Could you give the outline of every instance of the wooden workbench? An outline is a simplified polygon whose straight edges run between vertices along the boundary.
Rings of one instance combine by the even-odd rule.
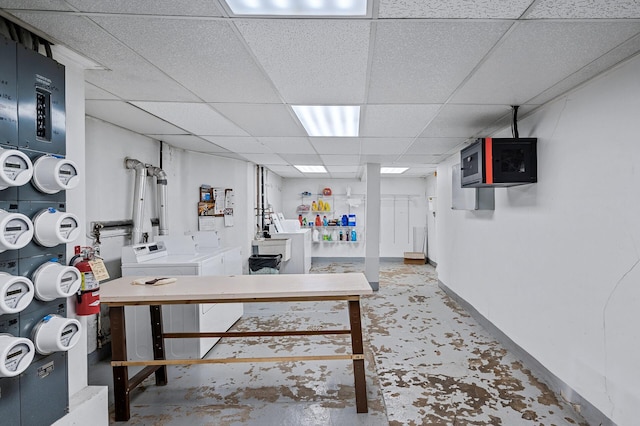
[[[347,359],[353,362],[355,386],[356,408],[358,413],[367,413],[367,407],[363,341],[361,327],[360,296],[373,292],[363,273],[340,273],[336,274],[293,274],[218,276],[179,276],[174,284],[155,286],[131,285],[132,281],[138,277],[123,277],[101,285],[101,302],[109,307],[112,342],[112,363],[114,383],[115,421],[127,421],[130,417],[130,392],[151,374],[155,373],[156,385],[167,385],[167,365],[221,363],[306,361]],[[311,302],[316,301],[348,301],[350,329],[330,330],[284,330],[239,332],[163,333],[161,307],[166,304],[230,303],[259,302]],[[352,354],[248,358],[202,359],[165,360],[164,338],[283,336],[304,335],[333,335],[351,334]],[[136,361],[127,361],[126,335],[124,306],[148,305],[150,309],[154,360]],[[129,379],[128,366],[145,366],[145,368],[133,377]]]

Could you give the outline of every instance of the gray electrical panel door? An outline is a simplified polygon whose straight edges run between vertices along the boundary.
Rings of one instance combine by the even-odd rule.
[[[0,145],[8,145],[8,148],[15,148],[18,144],[18,124],[17,101],[16,50],[16,43],[1,36],[0,37],[0,139]]]
[[[66,130],[65,125],[65,70],[64,66],[20,44],[17,49],[18,95],[18,124],[19,146],[23,148],[60,155],[65,155]]]

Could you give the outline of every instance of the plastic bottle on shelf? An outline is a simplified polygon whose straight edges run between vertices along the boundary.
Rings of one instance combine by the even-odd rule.
[[[357,234],[355,229],[352,229],[351,232],[351,241],[357,241]]]
[[[303,226],[303,216],[300,214],[298,217],[299,222],[301,227]]]
[[[343,215],[341,219],[341,225],[343,226],[347,226],[348,224],[348,219],[347,215]]]
[[[344,235],[342,230],[340,230],[339,236],[339,240],[342,241],[344,240]]]
[[[327,215],[323,216],[323,218],[322,222],[323,226],[328,226],[328,220],[326,216]]]
[[[318,211],[318,206],[315,200],[312,203],[312,211]]]
[[[320,218],[319,214],[316,215],[315,224],[317,226],[322,226],[322,222]]]

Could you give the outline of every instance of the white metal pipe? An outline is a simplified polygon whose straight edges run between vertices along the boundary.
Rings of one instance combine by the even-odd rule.
[[[157,203],[158,211],[157,211],[159,222],[159,235],[168,235],[168,225],[167,190],[167,174],[161,168],[153,166],[148,166],[147,168],[148,176],[156,176],[157,192]]]
[[[125,158],[125,165],[127,169],[135,169],[135,182],[133,202],[133,225],[131,235],[131,243],[134,244],[141,243],[143,231],[142,226],[144,214],[144,200],[146,184],[147,170],[145,164],[135,159]]]

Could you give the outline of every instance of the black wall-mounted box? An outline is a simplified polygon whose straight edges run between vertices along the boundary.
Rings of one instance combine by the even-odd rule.
[[[533,183],[537,182],[537,159],[536,148],[537,138],[481,138],[461,151],[461,184],[462,188],[487,187],[506,187]]]

